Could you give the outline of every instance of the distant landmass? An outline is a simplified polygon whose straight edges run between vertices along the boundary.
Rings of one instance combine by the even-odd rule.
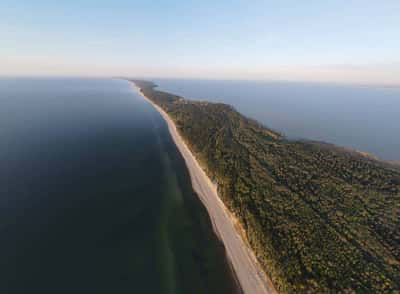
[[[398,88],[386,88],[376,85],[363,86],[346,84],[279,81],[223,80],[191,79],[157,79],[151,81],[158,85],[157,89],[182,96],[189,100],[201,100],[229,104],[242,114],[256,120],[270,129],[277,130],[289,139],[303,139],[327,142],[368,153],[385,160],[400,160],[400,138],[397,134],[400,120],[397,109],[400,109],[400,92]]]
[[[278,291],[284,293],[308,292],[313,293],[371,293],[395,293],[400,290],[400,169],[395,165],[386,163],[369,156],[332,145],[318,142],[288,140],[279,134],[240,114],[231,106],[226,104],[195,101],[155,89],[156,85],[152,82],[133,80],[144,95],[165,111],[173,120],[179,132],[203,166],[208,176],[217,184],[219,196],[244,228],[245,238],[255,253],[258,260]]]

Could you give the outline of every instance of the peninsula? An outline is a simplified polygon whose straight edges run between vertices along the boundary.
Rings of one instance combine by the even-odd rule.
[[[188,100],[182,97],[155,89],[156,85],[148,81],[133,80],[141,94],[153,104],[167,122],[169,130],[188,167],[194,189],[207,208],[215,230],[225,245],[229,260],[245,293],[292,293],[307,292],[312,293],[391,292],[400,291],[400,170],[392,165],[325,143],[302,141],[288,141],[281,135],[240,114],[232,107],[225,104]]]

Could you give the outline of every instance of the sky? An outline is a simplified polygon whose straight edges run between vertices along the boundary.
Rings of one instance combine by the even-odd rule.
[[[400,85],[400,0],[322,0],[288,1],[229,0],[144,1],[122,0],[57,0],[0,0],[0,75],[26,75],[135,76],[235,79],[296,80],[392,84]]]

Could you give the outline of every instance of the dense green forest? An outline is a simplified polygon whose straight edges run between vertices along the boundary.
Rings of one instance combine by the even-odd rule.
[[[240,114],[230,105],[188,100],[172,94],[156,90],[154,83],[143,81],[134,81],[144,94],[168,113],[192,151],[206,168],[206,172],[218,186],[219,195],[245,228],[248,240],[263,267],[279,291],[285,293],[400,293],[400,170],[396,167],[329,144],[315,142],[286,140],[283,136]]]

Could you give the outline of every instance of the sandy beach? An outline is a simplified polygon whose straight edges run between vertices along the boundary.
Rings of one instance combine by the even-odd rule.
[[[214,230],[225,246],[228,258],[231,263],[235,273],[244,293],[248,294],[267,293],[277,293],[271,282],[262,270],[253,252],[247,245],[236,228],[235,229],[234,218],[221,200],[218,195],[216,187],[208,177],[178,132],[174,123],[165,111],[155,104],[149,99],[143,95],[139,88],[135,86],[139,94],[150,103],[152,104],[165,120],[172,138],[185,161],[189,171],[193,188],[205,206],[213,224]]]

